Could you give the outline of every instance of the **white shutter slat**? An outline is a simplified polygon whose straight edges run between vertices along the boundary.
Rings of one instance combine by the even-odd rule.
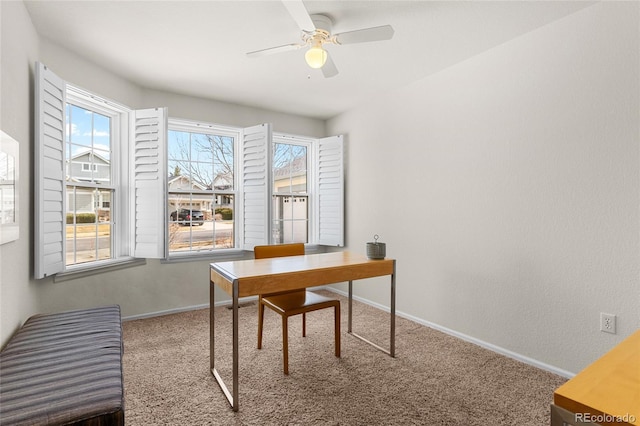
[[[34,195],[34,243],[35,249],[34,276],[38,279],[63,271],[65,266],[64,228],[63,223],[64,218],[65,140],[65,125],[66,83],[41,63],[36,63],[35,114],[35,151],[34,158],[36,163],[34,173],[35,186]]]
[[[60,234],[49,234],[45,236],[44,242],[45,244],[49,244],[59,242],[61,242],[62,235]]]
[[[60,162],[64,161],[63,156],[63,152],[54,148],[52,148],[45,140],[45,146],[42,147],[43,154],[46,158],[50,158],[54,160],[56,160]],[[46,141],[47,137],[45,137]]]
[[[344,246],[344,181],[343,158],[343,136],[333,136],[319,140],[316,147],[317,169],[316,184],[317,204],[316,217],[317,243],[322,245],[339,246]]]
[[[134,207],[134,227],[133,256],[140,258],[166,258],[165,236],[166,182],[165,178],[166,156],[167,113],[164,107],[134,111],[133,130],[134,139],[132,150],[133,166],[132,170],[134,186],[132,203]]]
[[[270,124],[262,124],[244,129],[243,133],[242,154],[242,165],[243,175],[242,179],[243,189],[243,248],[250,250],[257,245],[269,244],[269,226],[271,214],[269,172],[272,134]]]
[[[61,202],[51,201],[47,201],[45,198],[44,203],[44,209],[47,210],[51,211],[52,210],[61,210],[62,208],[62,204]]]

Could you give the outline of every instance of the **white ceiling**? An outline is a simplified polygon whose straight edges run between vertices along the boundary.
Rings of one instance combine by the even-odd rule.
[[[310,69],[305,63],[303,49],[257,58],[246,58],[246,52],[300,41],[300,31],[281,1],[86,1],[24,1],[35,26],[40,35],[143,87],[224,101],[326,119],[364,102],[376,93],[387,91],[427,76],[590,5],[593,2],[571,1],[376,1],[304,1],[308,12],[328,15],[333,21],[333,34],[390,23],[396,32],[392,40],[343,46],[329,45],[327,49],[340,72],[336,77],[325,79],[320,70]]]

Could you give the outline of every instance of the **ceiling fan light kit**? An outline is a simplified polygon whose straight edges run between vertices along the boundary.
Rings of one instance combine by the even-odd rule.
[[[311,68],[318,69],[323,67],[326,62],[328,55],[327,51],[322,48],[320,44],[318,44],[310,48],[305,54],[305,59],[307,63]]]
[[[292,44],[259,50],[247,53],[248,57],[257,57],[268,54],[297,49],[310,46],[305,55],[305,60],[310,67],[316,69],[322,69],[325,78],[333,77],[338,74],[338,70],[322,45],[327,44],[334,44],[338,45],[387,40],[393,38],[394,30],[390,25],[369,28],[331,35],[332,21],[328,16],[316,14],[309,15],[302,0],[296,1],[282,1],[285,6],[302,31],[302,43]]]

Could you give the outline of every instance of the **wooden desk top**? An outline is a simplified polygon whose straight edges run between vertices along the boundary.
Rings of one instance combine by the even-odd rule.
[[[228,293],[232,294],[234,280],[238,282],[239,297],[296,289],[393,274],[396,261],[392,259],[372,260],[365,256],[348,252],[335,252],[333,253],[313,254],[307,255],[211,263],[211,281],[222,288]]]
[[[619,416],[626,421],[603,421],[601,425],[640,425],[640,329],[556,390],[554,394],[554,404],[575,413],[589,413],[595,416],[600,415]]]

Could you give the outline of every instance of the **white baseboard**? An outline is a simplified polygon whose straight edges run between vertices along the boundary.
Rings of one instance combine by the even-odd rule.
[[[396,310],[396,315],[425,326],[429,327],[460,339],[466,341],[524,363],[566,378],[572,378],[575,374],[514,352],[448,328]],[[122,321],[128,321],[178,313],[194,310],[209,308],[209,303],[197,305],[123,317]],[[391,312],[388,307],[361,297],[354,295],[353,299],[386,312]],[[328,286],[311,287],[309,290],[327,290],[348,297],[348,293],[344,291]],[[251,297],[240,298],[238,303],[246,303],[250,301],[257,300],[257,296],[249,296]],[[231,300],[224,300],[215,303],[215,307],[226,306],[231,304]]]
[[[202,309],[209,308],[209,303],[205,304],[195,305],[184,307],[141,314],[128,316],[122,318],[122,321],[128,321],[148,318],[178,313]],[[257,300],[257,296],[251,296],[249,297],[239,298],[239,304],[246,303],[250,301]],[[217,307],[231,305],[231,300],[224,300],[222,301],[216,302],[214,306]]]
[[[165,310],[123,317],[121,321],[129,321],[134,320],[154,317],[178,313],[201,309],[209,308],[209,303],[206,304],[194,305],[184,307]],[[251,296],[239,298],[239,304],[250,302],[258,299],[258,296]],[[228,306],[233,302],[230,300],[223,300],[215,303],[214,307]],[[310,290],[329,289],[322,286],[318,287],[314,287],[308,289]]]
[[[575,373],[564,370],[523,355],[467,335],[448,328],[396,310],[396,315],[425,326],[429,327],[465,341],[472,343],[489,350],[546,371],[569,379],[575,376]],[[390,308],[375,302],[354,295],[353,299],[357,301],[390,313]],[[348,297],[348,292],[331,287],[323,287],[327,290]]]
[[[207,308],[209,308],[209,304],[204,304],[200,305],[195,305],[184,307],[172,309],[141,314],[133,315],[122,317],[123,322],[154,317],[167,315],[196,310]]]

